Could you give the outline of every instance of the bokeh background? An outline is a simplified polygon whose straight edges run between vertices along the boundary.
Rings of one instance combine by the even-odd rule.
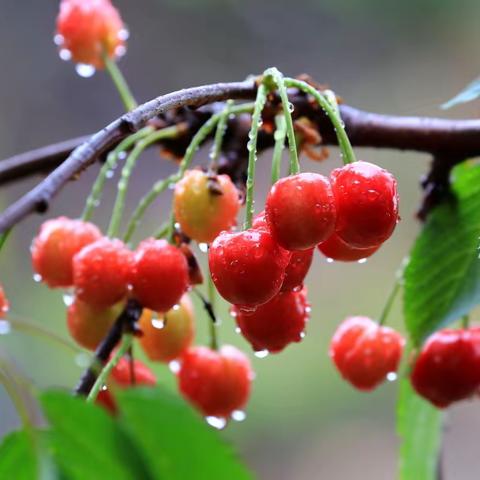
[[[355,107],[386,113],[459,117],[478,116],[478,103],[444,112],[438,107],[478,74],[480,63],[478,55],[480,3],[476,0],[407,0],[401,1],[349,0],[242,0],[117,0],[117,4],[131,31],[127,54],[120,65],[140,101],[183,87],[218,81],[239,80],[274,65],[291,76],[305,72],[326,83]],[[346,479],[353,477],[377,480],[395,479],[397,443],[394,420],[396,385],[394,381],[367,395],[357,392],[341,380],[328,359],[327,346],[336,325],[348,314],[379,315],[396,271],[420,228],[413,215],[420,199],[419,176],[426,171],[430,158],[409,152],[361,150],[357,156],[389,168],[399,179],[402,219],[392,239],[364,265],[329,264],[317,254],[308,282],[313,312],[305,341],[287,348],[282,354],[260,359],[252,358],[257,375],[246,421],[232,424],[224,432],[259,478],[267,480]],[[71,63],[60,62],[52,38],[58,1],[0,0],[0,158],[53,142],[96,131],[123,111],[109,78],[101,72],[86,80],[77,76]],[[28,249],[42,219],[33,216],[16,228],[0,258],[0,278],[5,286],[15,315],[54,330],[66,338],[65,309],[60,293],[33,282]],[[15,359],[16,366],[39,387],[74,385],[80,373],[79,358],[44,340],[17,333],[0,336],[0,349]],[[444,449],[446,479],[478,479],[480,428],[479,404],[462,404],[450,411]],[[129,212],[155,178],[171,173],[175,167],[152,152],[142,158],[130,185]],[[78,215],[97,170],[96,166],[62,192],[48,215]],[[168,215],[169,197],[168,193],[151,209],[137,238],[150,234]],[[5,392],[0,391],[0,432],[2,436],[19,423]],[[0,204],[2,208],[34,185],[38,177],[0,189]],[[260,158],[257,204],[260,209],[269,182],[269,153]],[[249,347],[234,331],[233,321],[223,309],[222,341],[233,343],[249,351]],[[103,226],[108,220],[116,181],[110,180],[96,219]],[[303,158],[303,168],[326,172],[339,165],[338,151],[331,149],[331,159],[320,165]],[[206,319],[198,307],[198,342],[206,341]],[[162,366],[156,368],[162,384],[176,388],[171,374]],[[396,305],[390,322],[401,328],[401,305]],[[206,151],[199,154],[197,162],[207,161]]]

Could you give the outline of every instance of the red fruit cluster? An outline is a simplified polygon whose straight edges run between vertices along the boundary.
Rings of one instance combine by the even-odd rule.
[[[62,57],[66,59],[70,57],[75,63],[91,65],[97,68],[104,68],[103,55],[114,58],[123,54],[125,50],[125,41],[128,34],[118,11],[112,4],[110,0],[61,0],[60,9],[57,19],[57,33],[55,40],[59,47]]]
[[[373,389],[383,382],[389,374],[395,374],[402,355],[405,342],[401,335],[389,327],[382,326],[367,317],[356,316],[347,318],[337,329],[331,341],[330,348],[330,355],[337,368],[343,377],[359,390],[368,391]]]
[[[420,351],[413,364],[411,375],[411,382],[417,393],[439,408],[445,408],[454,402],[469,398],[477,393],[480,387],[480,327],[464,329],[443,329],[430,336]]]

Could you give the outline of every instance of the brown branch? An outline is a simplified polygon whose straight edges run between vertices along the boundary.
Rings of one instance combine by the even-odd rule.
[[[238,83],[217,84],[183,90],[159,97],[122,116],[70,152],[81,139],[76,139],[29,152],[0,162],[0,184],[5,183],[58,166],[52,173],[22,198],[4,211],[0,216],[0,234],[32,212],[45,212],[52,199],[65,184],[109,150],[123,138],[139,129],[155,117],[168,126],[185,120],[189,127],[187,133],[176,140],[163,142],[164,146],[177,155],[182,155],[192,136],[218,107],[212,106],[191,111],[179,107],[188,106],[195,107],[229,98],[238,99],[253,99],[257,88],[252,80]],[[421,211],[423,217],[442,197],[449,172],[453,165],[467,158],[480,155],[480,120],[451,120],[423,117],[408,117],[384,115],[362,111],[347,105],[340,105],[340,112],[353,146],[411,150],[430,154],[436,159],[425,184],[426,198]],[[245,175],[246,137],[251,122],[248,115],[230,121],[220,166],[222,171],[230,174],[236,181],[241,182]],[[336,144],[336,136],[326,115],[311,99],[302,93],[294,90],[290,92],[290,99],[294,106],[293,118],[307,117],[320,133],[323,145]],[[263,129],[259,139],[259,150],[269,148],[273,143],[273,135]],[[278,112],[278,100],[272,96],[264,114],[267,121]]]

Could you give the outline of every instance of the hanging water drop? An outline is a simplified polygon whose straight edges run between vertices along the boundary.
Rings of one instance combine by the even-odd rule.
[[[165,322],[163,318],[152,318],[151,323],[154,328],[160,330],[164,328],[165,328]]]
[[[75,69],[78,75],[84,78],[88,78],[94,75],[96,70],[94,66],[93,65],[78,63],[75,67]]]
[[[257,358],[261,358],[259,359],[265,358],[269,355],[269,351],[267,350],[258,350],[260,351],[255,351],[254,354]]]
[[[367,262],[367,258],[363,258],[361,259],[360,259],[356,262],[359,264],[365,264]]]
[[[74,301],[74,296],[72,292],[70,291],[66,291],[62,296],[64,304],[68,307],[72,305]]]
[[[40,274],[36,273],[33,276],[33,278],[34,282],[39,283],[42,281],[42,276]]]
[[[180,362],[177,360],[172,360],[168,365],[171,372],[175,374],[177,374],[180,370]]]
[[[206,253],[208,250],[208,244],[206,243],[199,243],[198,246],[201,252]]]
[[[6,335],[10,333],[11,331],[11,325],[9,321],[3,319],[1,320],[0,321],[0,335]]]
[[[231,415],[231,417],[234,421],[241,422],[245,420],[246,418],[246,414],[244,411],[240,410],[234,410]]]
[[[63,35],[59,34],[56,34],[53,39],[54,43],[58,46],[62,46],[64,42],[64,38]]]
[[[326,258],[326,262],[330,264],[334,263],[334,259],[330,258]]]
[[[71,59],[72,55],[70,50],[63,48],[59,50],[59,55],[60,59],[64,61],[68,61]]]
[[[126,28],[122,28],[124,29],[119,30],[117,34],[118,39],[122,41],[126,41],[129,37],[130,34],[128,29]]]
[[[116,57],[123,57],[126,53],[126,47],[123,45],[118,45],[115,49],[115,51],[114,52]]]
[[[218,430],[222,430],[226,426],[227,422],[225,418],[212,416],[207,416],[205,419],[208,424],[214,428]]]

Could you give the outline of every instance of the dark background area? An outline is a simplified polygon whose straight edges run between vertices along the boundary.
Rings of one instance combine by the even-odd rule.
[[[480,67],[478,54],[480,2],[474,1],[421,0],[397,1],[365,0],[290,1],[124,0],[115,2],[131,32],[127,56],[119,63],[140,102],[179,88],[220,81],[240,80],[273,65],[291,76],[304,72],[329,85],[351,105],[368,110],[396,114],[459,117],[478,116],[478,103],[445,112],[438,107],[478,74]],[[429,158],[411,153],[365,150],[356,155],[390,169],[399,179],[402,220],[393,238],[364,265],[329,264],[318,254],[308,281],[313,310],[306,338],[281,354],[260,360],[252,357],[257,375],[245,422],[231,424],[225,432],[260,478],[282,480],[366,478],[380,480],[395,478],[396,446],[394,419],[396,383],[385,385],[369,395],[358,393],[340,379],[327,357],[327,344],[336,326],[347,314],[379,315],[396,270],[420,228],[413,216],[420,197],[418,179],[427,169]],[[122,107],[108,77],[101,72],[88,79],[79,78],[71,64],[60,60],[52,41],[58,1],[0,0],[0,158],[56,141],[96,131],[122,112]],[[67,338],[62,295],[33,282],[28,247],[42,219],[32,216],[15,230],[0,258],[0,278],[10,297],[14,314],[53,329]],[[82,369],[71,355],[43,341],[14,333],[0,337],[0,348],[16,359],[17,366],[39,386],[73,386]],[[478,403],[455,406],[449,417],[445,448],[446,477],[461,480],[477,479],[480,422]],[[175,167],[150,151],[139,164],[129,190],[129,212],[154,180],[172,171]],[[78,215],[98,168],[94,167],[60,194],[49,215]],[[168,216],[169,198],[167,193],[150,211],[137,238],[150,234]],[[0,433],[5,433],[18,423],[6,394],[0,391]],[[3,207],[34,185],[38,178],[1,188],[0,203]],[[269,152],[260,158],[257,206],[263,202],[269,182]],[[224,307],[220,337],[249,351],[248,346],[236,333]],[[108,220],[116,182],[111,180],[96,220],[102,225]],[[331,158],[320,166],[302,158],[303,168],[326,172],[339,165],[338,152],[333,148]],[[205,341],[207,319],[198,307],[198,341]],[[162,366],[156,367],[161,382],[174,389],[173,376]],[[401,310],[398,304],[391,321],[401,327]],[[206,162],[207,154],[202,152],[197,161]]]

